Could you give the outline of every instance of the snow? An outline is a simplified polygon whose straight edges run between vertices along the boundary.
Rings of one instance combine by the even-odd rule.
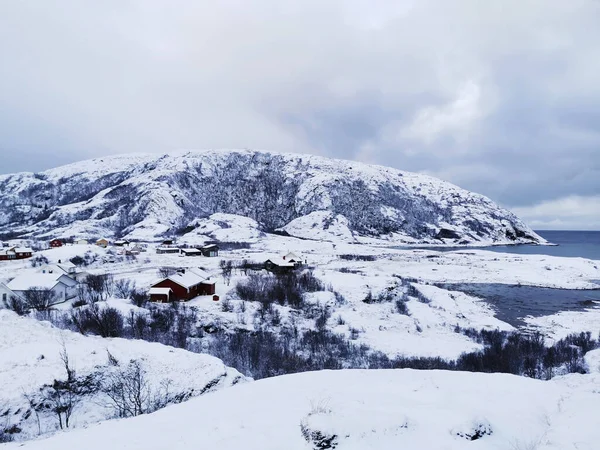
[[[19,444],[20,448],[35,450],[62,450],[71,448],[135,450],[209,448],[256,450],[306,450],[319,447],[314,440],[310,445],[303,436],[327,438],[334,436],[338,450],[386,450],[395,448],[418,449],[426,448],[456,450],[469,448],[502,450],[511,449],[567,449],[594,450],[600,441],[597,411],[597,389],[600,375],[572,375],[550,381],[540,381],[510,375],[406,370],[359,370],[325,371],[283,376],[240,385],[166,408],[151,415],[104,423],[81,430],[57,435],[48,439]],[[16,444],[7,444],[6,449],[17,448]],[[470,440],[477,432],[481,433],[477,440]]]
[[[60,356],[63,342],[70,360],[78,375],[86,375],[100,369],[109,371],[108,351],[123,365],[134,359],[143,361],[148,373],[149,384],[156,386],[168,380],[172,393],[184,393],[194,396],[199,395],[210,384],[215,383],[211,390],[217,390],[245,380],[237,371],[225,366],[219,359],[206,355],[192,353],[158,344],[142,341],[89,337],[52,327],[49,323],[20,317],[10,311],[0,310],[0,384],[4,387],[0,391],[0,407],[4,412],[8,407],[11,411],[6,426],[17,425],[24,430],[18,438],[34,437],[38,431],[34,413],[29,416],[24,394],[36,398],[43,385],[52,383],[54,379],[64,379],[65,375]],[[77,428],[112,418],[113,413],[107,406],[107,401],[100,395],[84,398],[77,408],[73,417],[73,427]],[[41,411],[42,434],[55,432],[58,425],[50,412],[43,411]]]

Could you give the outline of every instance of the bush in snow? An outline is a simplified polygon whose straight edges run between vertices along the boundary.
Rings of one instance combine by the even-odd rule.
[[[49,263],[49,261],[47,257],[43,255],[38,255],[30,259],[31,266],[35,268],[35,267],[39,267]]]
[[[377,258],[373,255],[369,255],[347,254],[341,254],[342,255],[339,255],[340,259],[350,261],[362,261],[369,262],[376,261]]]

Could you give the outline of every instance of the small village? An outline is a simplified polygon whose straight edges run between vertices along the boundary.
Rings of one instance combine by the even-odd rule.
[[[156,255],[175,256],[186,259],[187,263],[180,266],[173,263],[172,259],[168,259],[168,267],[159,270],[159,276],[141,289],[148,301],[158,303],[187,302],[198,297],[210,298],[214,301],[220,301],[216,289],[220,271],[215,268],[207,270],[200,267],[190,267],[189,260],[194,259],[201,265],[201,258],[219,258],[220,246],[216,243],[193,246],[185,244],[178,245],[175,239],[166,239],[160,242],[151,244],[120,239],[112,241],[106,238],[100,238],[94,241],[83,239],[53,239],[47,242],[35,242],[37,248],[50,250],[40,257],[32,248],[8,243],[0,243],[0,264],[5,261],[31,260],[32,267],[3,282],[0,277],[0,307],[9,307],[11,298],[25,301],[28,297],[44,298],[48,307],[71,302],[76,304],[81,285],[86,283],[88,272],[73,262],[78,260],[79,255],[69,259],[51,259],[52,251],[67,247],[84,249],[95,248],[106,250],[106,255],[98,262],[110,272],[110,267],[116,263],[119,258],[136,258],[153,250]],[[263,270],[276,274],[284,274],[295,270],[303,265],[302,259],[292,251],[284,255],[269,258],[262,262],[249,264],[253,270]]]

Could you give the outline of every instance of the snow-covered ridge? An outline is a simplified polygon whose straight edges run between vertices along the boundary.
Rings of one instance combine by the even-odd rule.
[[[541,381],[509,375],[435,371],[393,370],[344,370],[306,373],[276,377],[238,386],[167,408],[147,416],[101,424],[76,433],[63,433],[47,440],[25,443],[24,449],[62,450],[74,448],[103,449],[117,445],[122,450],[185,450],[195,448],[213,448],[255,450],[301,450],[335,448],[340,450],[439,449],[596,449],[600,438],[600,430],[597,425],[598,374],[569,376],[549,381]],[[16,448],[14,444],[8,444],[7,449]]]
[[[226,366],[218,358],[139,340],[111,339],[87,336],[53,327],[50,323],[21,317],[8,310],[0,310],[0,412],[3,416],[3,430],[16,427],[20,430],[12,434],[13,439],[20,441],[54,433],[59,430],[59,424],[46,391],[53,381],[66,379],[64,363],[60,356],[64,349],[68,355],[69,363],[77,377],[91,377],[106,376],[119,370],[126,369],[132,360],[138,361],[144,371],[148,392],[170,400],[165,403],[172,403],[231,386],[249,380],[236,370]],[[115,417],[115,409],[107,397],[100,392],[83,395],[78,399],[68,428],[79,428]]]
[[[314,239],[357,241],[375,239],[391,243],[485,244],[508,243],[538,243],[545,242],[513,214],[499,207],[489,199],[432,177],[385,167],[308,155],[286,154],[248,150],[208,150],[158,155],[134,154],[93,159],[38,173],[22,173],[0,176],[0,189],[3,193],[0,203],[0,233],[16,232],[31,236],[80,236],[121,234],[139,238],[149,238],[183,229],[197,219],[217,213],[235,214],[255,220],[264,231],[282,230],[299,237]]]

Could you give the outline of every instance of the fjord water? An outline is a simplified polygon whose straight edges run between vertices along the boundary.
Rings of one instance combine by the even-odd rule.
[[[496,312],[496,317],[517,327],[525,325],[523,318],[527,316],[543,316],[555,314],[561,311],[584,311],[589,308],[600,307],[600,290],[576,290],[543,288],[539,287],[496,284],[447,284],[447,288],[462,291],[483,298],[492,305]],[[561,257],[580,257],[600,261],[600,231],[535,231],[555,246],[525,245],[512,245],[488,247],[485,250],[503,253],[524,254],[537,254]]]
[[[595,260],[600,260],[600,231],[550,231],[545,230],[536,232],[551,243],[556,245],[550,246],[528,245],[513,245],[489,247],[485,249],[487,250],[505,253],[524,254],[542,254],[551,256],[570,257],[580,257]]]

